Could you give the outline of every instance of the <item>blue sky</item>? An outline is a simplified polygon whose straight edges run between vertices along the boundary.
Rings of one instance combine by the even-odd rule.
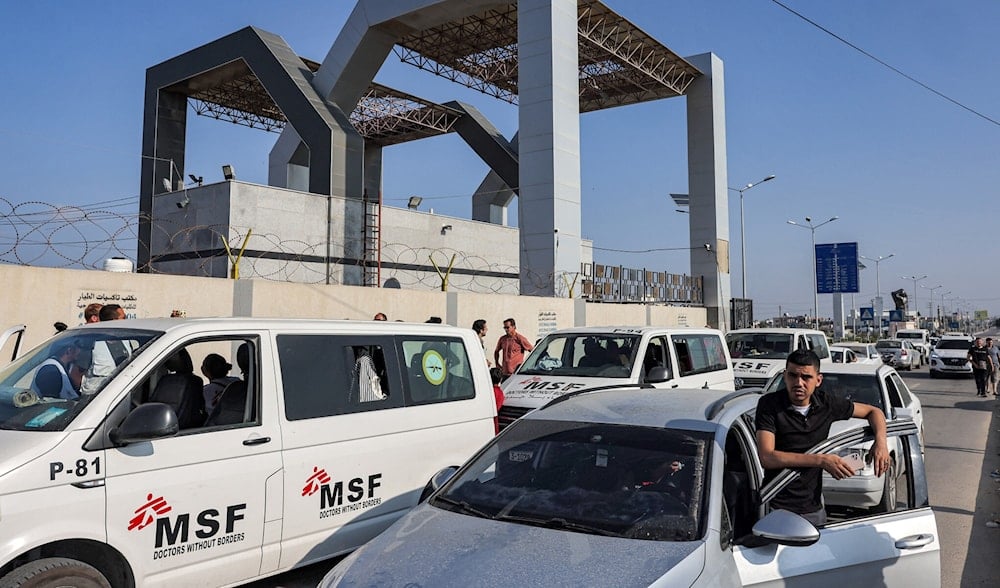
[[[813,304],[809,232],[787,225],[786,220],[841,218],[815,232],[819,243],[857,241],[862,256],[895,256],[881,263],[879,282],[888,307],[890,290],[914,287],[900,276],[928,276],[921,284],[962,300],[945,304],[1000,313],[1000,265],[993,239],[1000,182],[1000,128],[900,77],[767,0],[606,0],[608,4],[683,57],[713,51],[725,62],[729,185],[737,187],[774,173],[778,178],[745,193],[748,290],[759,317],[810,312]],[[354,4],[348,0],[273,2],[264,1],[71,3],[40,0],[2,3],[4,34],[0,39],[0,77],[4,82],[0,127],[0,197],[14,204],[32,201],[78,206],[121,198],[113,212],[128,216],[137,212],[144,69],[250,24],[281,35],[298,54],[321,61]],[[594,240],[596,262],[688,273],[688,251],[661,251],[643,254],[603,251],[685,248],[688,244],[687,216],[676,212],[668,193],[687,191],[685,100],[673,99],[585,114],[581,119],[583,236]],[[1000,21],[1000,3],[989,0],[790,1],[786,4],[915,78],[993,119],[1000,119],[1000,48],[994,41]],[[390,148],[384,154],[384,198],[388,205],[404,206],[409,195],[421,195],[437,213],[469,218],[473,192],[487,167],[453,134]],[[277,135],[191,115],[186,170],[218,182],[222,163],[234,164],[239,179],[266,184],[268,153]],[[391,56],[376,80],[436,101],[458,99],[474,103],[509,137],[516,129],[516,108],[405,65]],[[730,210],[733,294],[740,293],[739,203],[733,192]],[[875,266],[862,271],[858,305],[875,297]],[[0,253],[8,248],[10,230],[0,222]],[[929,290],[917,288],[918,307],[926,314]],[[831,315],[830,295],[820,295],[820,315]],[[54,239],[71,242],[75,236],[63,229]]]

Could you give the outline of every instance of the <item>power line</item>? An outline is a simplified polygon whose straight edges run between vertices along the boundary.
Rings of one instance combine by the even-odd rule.
[[[851,48],[917,85],[967,111],[995,125],[1000,126],[1000,122],[960,102],[933,88],[927,84],[902,71],[814,21],[777,0],[770,0],[775,4]]]

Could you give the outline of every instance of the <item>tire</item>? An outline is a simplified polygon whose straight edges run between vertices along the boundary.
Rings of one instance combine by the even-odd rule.
[[[67,558],[43,558],[25,564],[15,569],[7,575],[0,579],[0,588],[60,588],[64,587],[83,588],[111,588],[111,584],[103,574],[95,568],[85,563]]]
[[[896,511],[896,497],[897,473],[894,458],[891,463],[888,471],[884,474],[885,478],[883,486],[883,491],[881,500],[878,508],[879,512],[890,513]]]

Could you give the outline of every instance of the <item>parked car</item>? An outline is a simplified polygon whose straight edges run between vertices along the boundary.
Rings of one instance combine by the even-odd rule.
[[[570,394],[517,420],[461,468],[442,470],[428,486],[429,499],[403,517],[385,532],[340,562],[321,582],[321,587],[374,586],[681,586],[799,585],[843,587],[846,578],[877,578],[880,586],[940,586],[940,549],[934,513],[929,508],[923,462],[914,422],[891,422],[888,434],[898,441],[900,467],[904,474],[896,513],[863,508],[834,513],[821,532],[798,515],[768,507],[771,500],[796,474],[786,470],[762,488],[763,471],[757,455],[753,419],[759,395],[745,391],[625,389]],[[861,427],[831,437],[813,449],[817,452],[841,452],[870,439]]]
[[[895,370],[887,365],[846,364],[824,367],[821,387],[826,393],[881,409],[888,421],[909,420],[917,426],[920,442],[923,447],[923,418],[921,402]],[[864,467],[854,476],[837,481],[824,471],[824,500],[828,507],[877,507],[889,513],[896,509],[897,484],[903,474],[902,463],[897,457],[902,450],[896,437],[889,440],[890,455],[893,460],[889,475],[876,477],[871,462],[864,461]],[[872,444],[862,443],[848,448],[840,453],[843,457],[852,456],[863,459],[867,456]],[[831,428],[831,435],[866,424],[861,418],[835,422]],[[783,377],[779,374],[770,381],[764,392],[787,391]]]
[[[842,342],[837,345],[852,350],[856,355],[858,359],[858,363],[880,365],[884,364],[881,352],[876,348],[874,344],[869,343],[849,342]]]
[[[968,352],[973,343],[973,338],[959,334],[957,335],[945,335],[939,340],[930,356],[930,377],[935,378],[944,375],[973,375],[972,365],[968,360]]]
[[[925,329],[914,328],[912,329],[901,329],[897,330],[893,338],[909,340],[914,347],[921,353],[921,365],[927,365],[929,362],[929,357],[933,346],[930,341],[929,331]]]
[[[830,350],[832,362],[841,364],[848,363],[856,363],[858,359],[854,351],[846,347],[838,346],[832,346],[828,349]]]
[[[876,348],[881,352],[884,362],[895,368],[900,369],[911,370],[920,366],[920,353],[912,345],[908,340],[884,339],[876,342]]]
[[[726,340],[732,360],[738,388],[747,387],[763,387],[773,375],[784,368],[786,358],[793,351],[807,349],[814,351],[820,359],[822,364],[832,363],[828,340],[824,332],[819,330],[791,328],[753,328],[729,331],[726,335]]]

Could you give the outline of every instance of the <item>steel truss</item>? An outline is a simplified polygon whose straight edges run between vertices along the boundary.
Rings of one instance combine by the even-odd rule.
[[[364,138],[380,145],[389,145],[452,132],[454,125],[463,114],[458,111],[373,82],[350,116],[351,123]]]

